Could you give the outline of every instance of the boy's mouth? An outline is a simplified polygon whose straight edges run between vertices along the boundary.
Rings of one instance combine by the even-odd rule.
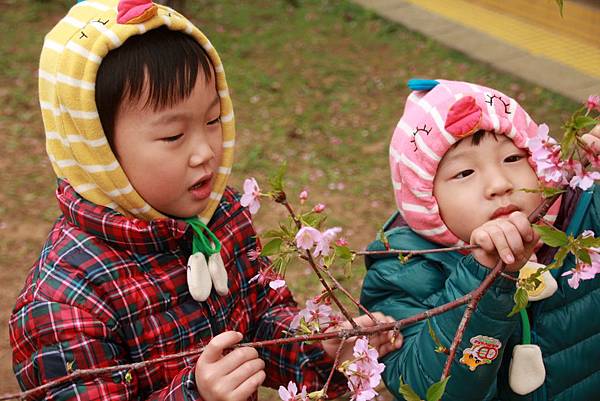
[[[498,217],[507,216],[516,211],[517,211],[521,210],[516,206],[511,204],[511,205],[506,206],[502,207],[499,208],[494,211],[491,217],[492,220],[498,218]]]
[[[195,184],[188,188],[194,198],[201,200],[206,199],[210,194],[212,190],[212,186],[211,185],[213,174],[211,173],[199,179]]]

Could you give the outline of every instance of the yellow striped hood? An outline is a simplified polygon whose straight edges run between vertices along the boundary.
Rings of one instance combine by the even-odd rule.
[[[202,32],[179,13],[165,6],[157,5],[157,13],[149,19],[137,24],[117,24],[117,0],[88,0],[76,4],[68,13],[45,37],[40,60],[39,77],[39,95],[46,137],[46,148],[56,175],[68,181],[82,197],[96,204],[112,208],[125,215],[146,220],[165,217],[145,202],[132,186],[110,148],[101,125],[95,102],[95,80],[100,63],[109,51],[118,47],[128,38],[165,25],[171,29],[184,31],[198,41],[207,52],[216,72],[217,89],[220,97],[221,119],[223,138],[223,155],[209,203],[199,217],[206,223],[214,212],[225,188],[232,167],[235,133],[233,109],[222,64],[216,51]]]

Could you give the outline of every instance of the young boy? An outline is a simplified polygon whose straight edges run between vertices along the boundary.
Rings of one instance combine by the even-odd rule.
[[[400,249],[427,249],[471,243],[481,247],[468,253],[454,252],[416,255],[403,264],[394,256],[371,257],[367,259],[368,272],[362,290],[361,301],[367,308],[401,319],[449,302],[475,289],[500,258],[507,266],[505,272],[514,276],[535,253],[539,237],[532,229],[526,217],[543,201],[538,194],[519,190],[538,187],[538,180],[526,147],[528,139],[536,135],[538,127],[516,101],[496,90],[464,82],[417,80],[393,136],[390,148],[390,164],[398,211],[384,227],[391,248]],[[515,281],[500,277],[481,300],[470,321],[452,366],[443,400],[600,400],[600,350],[597,339],[600,334],[600,321],[594,318],[600,305],[600,279],[582,281],[577,291],[570,288],[561,273],[574,267],[574,259],[568,258],[564,266],[553,274],[559,288],[551,297],[535,302],[520,316],[507,317],[514,304]],[[447,355],[436,352],[425,321],[404,329],[405,343],[401,350],[390,353],[383,360],[386,366],[383,377],[389,390],[399,398],[400,377],[423,396],[430,385],[439,380]],[[563,196],[555,227],[576,235],[585,230],[600,231],[600,191],[595,186],[587,192],[570,192]],[[537,386],[527,377],[508,377],[515,347],[523,341],[530,347],[541,350]],[[461,307],[429,319],[442,344],[450,346],[465,308]],[[549,265],[553,256],[552,250],[545,246],[537,251],[538,262]],[[598,141],[599,127],[586,137],[589,142]],[[382,242],[373,242],[369,250],[385,250]]]
[[[326,382],[339,341],[227,350],[239,342],[267,340],[284,336],[298,310],[288,288],[273,291],[251,279],[270,263],[265,258],[251,259],[247,253],[260,248],[248,210],[240,205],[240,196],[226,185],[233,161],[234,116],[222,64],[213,46],[195,26],[172,9],[141,0],[99,0],[78,2],[45,38],[39,73],[40,100],[47,140],[47,151],[59,180],[56,194],[62,215],[53,227],[40,256],[30,272],[9,323],[14,367],[21,388],[30,389],[66,376],[72,370],[98,368],[139,362],[206,346],[199,358],[173,359],[141,368],[79,378],[38,392],[34,397],[60,400],[93,399],[243,400],[256,397],[258,385],[279,386],[291,380],[314,391]],[[383,354],[392,348],[388,332],[372,339],[371,343]],[[347,385],[338,377],[331,383],[332,395],[342,393]],[[345,343],[341,358],[351,356],[353,341]],[[370,319],[357,318],[359,325],[371,325]]]

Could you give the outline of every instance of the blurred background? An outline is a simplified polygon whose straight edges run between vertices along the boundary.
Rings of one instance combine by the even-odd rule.
[[[518,100],[536,121],[548,123],[554,135],[560,136],[562,122],[594,92],[600,92],[600,34],[600,1],[565,1],[563,19],[555,0],[519,1],[433,1],[376,0],[368,1],[324,0],[262,0],[234,1],[179,0],[186,14],[210,38],[223,60],[236,112],[237,130],[237,149],[231,184],[239,188],[246,177],[252,176],[266,186],[266,178],[282,161],[288,161],[287,194],[294,201],[301,190],[309,189],[307,207],[324,202],[330,215],[327,225],[339,225],[353,249],[364,249],[395,208],[388,174],[387,145],[408,93],[405,82],[412,77],[466,80],[497,88]],[[12,372],[7,321],[27,272],[35,260],[58,211],[54,196],[55,178],[45,152],[44,135],[37,97],[37,63],[44,36],[76,0],[0,0],[0,215],[0,283],[7,284],[0,293],[0,394],[19,390]],[[317,293],[318,284],[307,265],[297,264],[289,267],[287,280],[301,305]],[[259,232],[274,226],[285,214],[277,205],[264,202],[255,222]],[[344,277],[340,269],[336,275],[353,294],[358,295],[364,271],[361,260],[356,261],[350,277]],[[277,400],[275,391],[263,390],[260,398]]]

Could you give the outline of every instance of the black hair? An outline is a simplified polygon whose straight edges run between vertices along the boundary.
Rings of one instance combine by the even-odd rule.
[[[458,144],[464,140],[469,139],[471,140],[471,145],[474,146],[478,146],[483,139],[486,135],[491,135],[497,141],[498,141],[497,134],[494,132],[482,130],[479,130],[473,134],[462,139],[454,143],[451,147],[451,149],[456,147]]]
[[[116,113],[124,100],[139,101],[147,86],[149,96],[144,107],[150,106],[155,110],[171,107],[189,96],[194,88],[200,66],[204,74],[204,78],[208,82],[212,75],[211,63],[208,55],[199,43],[191,36],[183,32],[170,30],[165,25],[142,34],[130,37],[120,47],[110,51],[102,61],[97,73],[95,89],[95,100],[101,124],[109,144],[114,151],[113,143]]]

